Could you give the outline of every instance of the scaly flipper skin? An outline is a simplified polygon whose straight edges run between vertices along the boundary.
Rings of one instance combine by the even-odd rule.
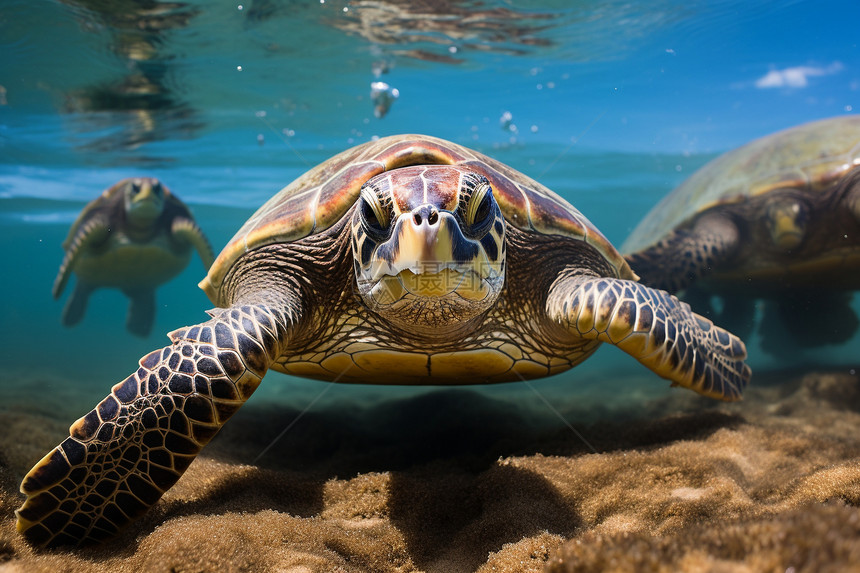
[[[715,295],[701,288],[697,284],[692,284],[685,289],[683,296],[684,301],[690,305],[699,314],[719,325],[744,340],[751,336],[754,330],[757,312],[756,299],[732,293],[720,294],[721,309],[714,304]]]
[[[173,222],[171,228],[172,236],[176,239],[190,244],[194,247],[201,259],[205,268],[208,270],[214,261],[215,257],[210,244],[200,227],[193,220],[182,217],[177,217]]]
[[[709,397],[727,400],[739,400],[751,374],[750,368],[744,363],[746,351],[743,341],[690,310],[690,306],[669,294],[628,280],[578,275],[562,275],[551,288],[547,301],[547,311],[551,319],[567,328],[577,336],[614,344],[660,376]]]
[[[199,452],[256,389],[291,329],[296,314],[260,306],[239,306],[212,311],[212,321],[171,332],[172,345],[142,357],[138,371],[113,387],[112,392],[94,410],[71,425],[70,436],[44,458],[25,476],[20,490],[29,497],[17,512],[19,530],[33,545],[48,546],[105,540],[140,515],[176,482]]]
[[[639,276],[642,283],[651,287],[674,293],[684,289],[707,274],[711,270],[731,260],[739,245],[740,235],[737,226],[724,215],[710,215],[700,219],[693,228],[676,230],[664,239],[649,248],[625,256],[630,266]]]
[[[76,262],[87,248],[91,248],[107,240],[109,233],[109,225],[105,217],[94,217],[89,221],[80,227],[69,245],[53,285],[52,294],[55,299],[59,298],[70,278]]]

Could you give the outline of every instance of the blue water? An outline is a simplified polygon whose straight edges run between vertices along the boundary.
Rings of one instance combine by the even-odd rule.
[[[155,175],[190,205],[217,252],[258,205],[302,172],[343,149],[378,136],[407,132],[431,134],[474,147],[547,184],[574,204],[617,245],[661,197],[715,155],[763,135],[810,120],[860,111],[860,4],[856,0],[804,2],[690,1],[621,2],[426,2],[421,13],[409,11],[410,2],[286,1],[151,3],[129,1],[4,1],[0,9],[0,267],[5,278],[0,283],[0,403],[15,391],[72,390],[85,404],[92,404],[135,367],[138,357],[164,344],[166,331],[203,320],[210,303],[195,285],[205,272],[196,258],[180,276],[159,290],[157,320],[151,336],[140,340],[123,329],[127,301],[118,292],[98,291],[82,324],[70,330],[59,325],[62,302],[51,299],[51,285],[62,257],[61,243],[79,210],[106,187],[127,176]],[[597,401],[622,396],[643,399],[669,392],[667,384],[618,351],[607,347],[583,365],[541,386],[547,395]],[[751,363],[762,369],[817,365],[840,368],[857,362],[860,338],[846,344],[799,355],[791,365],[763,355],[750,340]],[[324,385],[271,373],[258,399],[310,401]],[[384,81],[400,93],[384,117],[375,117],[369,84]],[[347,400],[356,392],[388,395],[396,389],[331,389],[328,398]],[[531,391],[515,383],[494,391],[534,399]]]

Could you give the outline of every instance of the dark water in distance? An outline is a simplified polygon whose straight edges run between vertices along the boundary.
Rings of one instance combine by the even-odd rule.
[[[158,314],[152,336],[140,340],[123,329],[127,301],[116,291],[98,291],[82,324],[70,330],[59,325],[62,302],[51,299],[51,285],[62,257],[60,245],[79,210],[106,187],[127,176],[155,175],[190,206],[217,252],[259,205],[306,169],[347,148],[375,137],[407,132],[432,134],[478,149],[543,182],[573,203],[617,246],[661,197],[715,155],[763,135],[807,121],[860,111],[859,4],[854,1],[749,3],[666,0],[639,4],[623,2],[369,2],[264,0],[224,2],[4,1],[0,16],[0,263],[5,279],[0,284],[0,358],[4,365],[0,391],[24,384],[36,391],[77,384],[86,403],[93,403],[135,368],[138,357],[165,344],[168,330],[202,321],[210,303],[196,285],[205,273],[198,259],[158,293]],[[604,347],[587,363],[540,386],[548,396],[618,400],[618,389],[633,400],[668,392],[666,383],[614,348]],[[751,363],[758,368],[856,365],[860,337],[845,344],[801,353],[790,363],[765,356],[750,339]],[[271,373],[255,399],[311,400],[324,385]],[[384,81],[400,93],[384,117],[375,117],[369,89],[373,81]],[[333,388],[328,398],[391,394],[395,388]],[[489,391],[535,399],[530,390],[514,383]]]

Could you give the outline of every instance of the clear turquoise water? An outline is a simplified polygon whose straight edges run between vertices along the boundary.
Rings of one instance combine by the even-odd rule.
[[[257,206],[303,171],[346,148],[374,137],[406,132],[429,133],[478,149],[547,184],[573,203],[618,246],[645,212],[684,178],[719,153],[758,137],[802,122],[860,110],[860,52],[856,24],[860,19],[860,4],[853,0],[814,2],[696,2],[668,0],[639,4],[623,2],[427,2],[424,11],[408,13],[409,2],[282,1],[155,3],[124,1],[6,1],[0,10],[0,260],[1,402],[15,391],[73,388],[84,404],[94,403],[136,366],[138,357],[164,344],[166,331],[202,320],[209,302],[195,284],[205,273],[198,259],[158,293],[158,315],[152,336],[141,340],[123,330],[126,300],[117,292],[97,292],[83,324],[68,330],[59,324],[62,302],[51,299],[50,287],[62,257],[60,244],[79,210],[102,190],[124,176],[156,175],[191,207],[217,251]],[[583,365],[538,387],[553,400],[644,399],[669,392],[666,383],[608,346]],[[795,363],[776,362],[750,345],[752,363],[762,370],[815,365],[841,368],[856,365],[860,338],[846,344],[797,355]],[[255,399],[307,403],[325,386],[272,373]],[[374,117],[369,84],[382,79],[400,92],[385,118]],[[327,392],[327,400],[393,394],[397,389],[341,387]],[[528,388],[515,384],[489,390],[513,400],[538,400]],[[501,121],[507,111],[515,129]],[[380,61],[388,73],[374,75]]]

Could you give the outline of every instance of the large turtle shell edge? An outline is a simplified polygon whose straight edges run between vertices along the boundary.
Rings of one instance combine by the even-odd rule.
[[[763,195],[776,189],[793,188],[809,193],[815,193],[825,189],[852,168],[860,165],[860,115],[841,116],[810,122],[765,136],[717,157],[698,170],[667,195],[645,216],[620,248],[624,253],[635,252],[651,246],[673,230],[692,223],[699,214],[715,206],[739,203],[750,197]]]
[[[397,135],[371,141],[342,152],[305,173],[268,200],[240,229],[222,251],[199,286],[215,304],[221,304],[219,293],[222,282],[230,268],[244,253],[268,244],[292,242],[312,234],[324,232],[337,222],[357,200],[361,186],[369,179],[385,171],[413,165],[436,164],[453,164],[466,165],[487,177],[493,187],[496,199],[507,221],[520,229],[545,234],[563,235],[585,241],[596,249],[617,271],[619,278],[636,278],[618,251],[583,214],[555,193],[523,174],[487,156],[454,143],[425,135]]]

